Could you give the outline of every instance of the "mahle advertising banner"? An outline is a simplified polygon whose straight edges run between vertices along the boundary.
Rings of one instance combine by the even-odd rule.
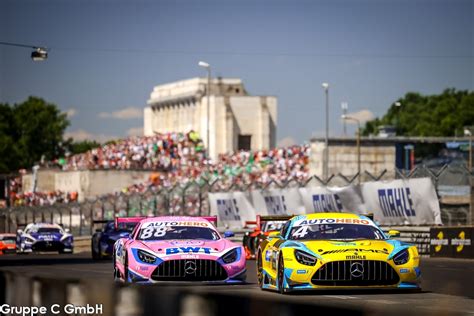
[[[211,215],[218,215],[220,223],[227,227],[236,228],[244,227],[245,221],[254,221],[257,215],[278,215],[305,214],[321,212],[349,212],[359,214],[373,213],[375,221],[382,225],[425,225],[442,224],[441,220],[439,203],[434,186],[429,178],[417,178],[419,179],[395,180],[387,182],[368,182],[358,185],[351,185],[343,187],[314,187],[264,190],[264,191],[253,190],[248,193],[239,192],[217,193],[209,193],[209,198],[211,210]]]
[[[257,214],[245,192],[227,192],[225,193],[209,193],[210,213],[211,216],[218,216],[218,226],[224,226],[227,228],[242,228],[245,224],[246,221],[255,221]]]
[[[305,213],[330,212],[348,212],[362,214],[367,213],[363,204],[358,186],[352,185],[344,187],[314,187],[300,188],[299,190],[305,209]]]
[[[290,188],[286,189],[270,189],[261,191],[257,190],[251,190],[252,203],[257,213],[261,215],[298,215],[305,214],[305,208],[298,190],[298,188]]]
[[[361,184],[361,191],[365,206],[368,211],[373,213],[377,221],[384,225],[423,225],[442,224],[440,208],[439,203],[434,186],[430,178],[415,178],[417,179],[399,180],[395,180],[387,182],[368,182]]]

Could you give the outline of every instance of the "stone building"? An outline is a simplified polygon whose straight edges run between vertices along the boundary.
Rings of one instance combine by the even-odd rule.
[[[242,149],[251,150],[260,150],[276,147],[277,98],[273,96],[249,96],[240,79],[228,78],[211,78],[209,105],[209,144],[207,144],[207,78],[194,78],[166,84],[155,86],[147,102],[148,106],[144,110],[144,135],[149,136],[154,134],[172,131],[179,132],[198,131],[209,151],[210,156],[215,159],[219,153],[226,153]]]

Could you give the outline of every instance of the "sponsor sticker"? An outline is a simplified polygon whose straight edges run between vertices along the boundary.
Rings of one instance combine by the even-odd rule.
[[[271,250],[267,250],[265,254],[265,259],[266,261],[270,261],[271,259]]]
[[[409,273],[410,271],[410,270],[406,268],[402,268],[398,271],[400,271],[400,273]]]
[[[346,255],[346,260],[365,260],[366,258],[366,256],[364,255],[348,255],[347,257]]]
[[[373,225],[369,220],[352,218],[320,218],[316,219],[305,219],[299,220],[294,223],[294,226],[301,226],[319,224],[349,224],[370,225],[374,226]]]
[[[342,253],[351,252],[361,252],[370,253],[387,254],[388,256],[389,252],[387,250],[383,249],[371,249],[353,248],[349,248],[347,249],[342,249],[330,250],[322,252],[321,255],[332,254]]]
[[[165,255],[183,254],[187,254],[200,253],[209,254],[212,252],[212,248],[206,247],[175,247],[171,248],[166,248],[165,253],[167,254]]]
[[[163,227],[178,226],[199,227],[209,227],[212,225],[206,222],[196,221],[176,221],[168,222],[162,221],[160,222],[147,222],[143,224],[141,228],[154,227]]]
[[[306,274],[307,272],[307,270],[297,270],[297,274]]]

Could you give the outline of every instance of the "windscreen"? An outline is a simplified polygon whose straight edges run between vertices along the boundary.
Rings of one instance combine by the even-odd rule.
[[[15,243],[16,241],[16,237],[14,236],[0,236],[0,241],[4,242],[5,243]]]
[[[132,232],[134,228],[137,224],[137,222],[122,222],[118,223],[118,226],[116,230],[115,225],[115,223],[114,222],[110,222],[106,224],[105,232],[115,232],[113,231],[119,232]]]
[[[61,233],[61,230],[58,228],[42,227],[41,227],[36,230],[37,233]]]
[[[215,230],[205,227],[172,226],[151,226],[144,228],[140,229],[137,240],[153,241],[162,240],[181,240],[185,239],[202,240],[216,240],[220,239],[219,235]]]
[[[289,235],[289,239],[294,240],[362,240],[366,239],[373,240],[378,240],[385,239],[384,234],[376,227],[371,225],[349,224],[341,224],[317,224],[297,226],[292,228]]]

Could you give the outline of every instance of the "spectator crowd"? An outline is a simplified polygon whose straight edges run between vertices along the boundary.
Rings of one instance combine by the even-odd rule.
[[[309,160],[310,150],[309,145],[296,145],[284,148],[256,151],[242,151],[219,155],[216,161],[206,158],[205,149],[198,133],[192,131],[188,133],[171,133],[159,134],[149,137],[134,137],[109,143],[81,154],[74,155],[55,161],[64,170],[110,169],[117,170],[150,170],[157,171],[152,174],[147,182],[133,185],[123,189],[121,193],[129,194],[134,193],[142,193],[150,189],[155,190],[163,187],[168,188],[177,184],[184,185],[192,181],[201,184],[205,181],[212,183],[217,182],[220,187],[228,187],[232,185],[244,185],[252,183],[262,185],[268,184],[271,180],[281,183],[294,179],[300,181],[309,178]],[[66,203],[77,200],[77,193],[53,192],[31,192],[21,193],[21,184],[15,183],[13,187],[11,200],[13,205],[50,205],[56,203]]]
[[[180,164],[185,164],[189,161],[202,160],[204,157],[204,150],[202,142],[197,133],[192,131],[186,134],[182,133],[174,133],[158,134],[148,137],[133,137],[113,142],[108,143],[101,147],[95,148],[84,153],[71,156],[64,159],[58,159],[57,162],[63,170],[109,169],[120,170],[140,169],[153,170],[170,170],[179,168]]]

